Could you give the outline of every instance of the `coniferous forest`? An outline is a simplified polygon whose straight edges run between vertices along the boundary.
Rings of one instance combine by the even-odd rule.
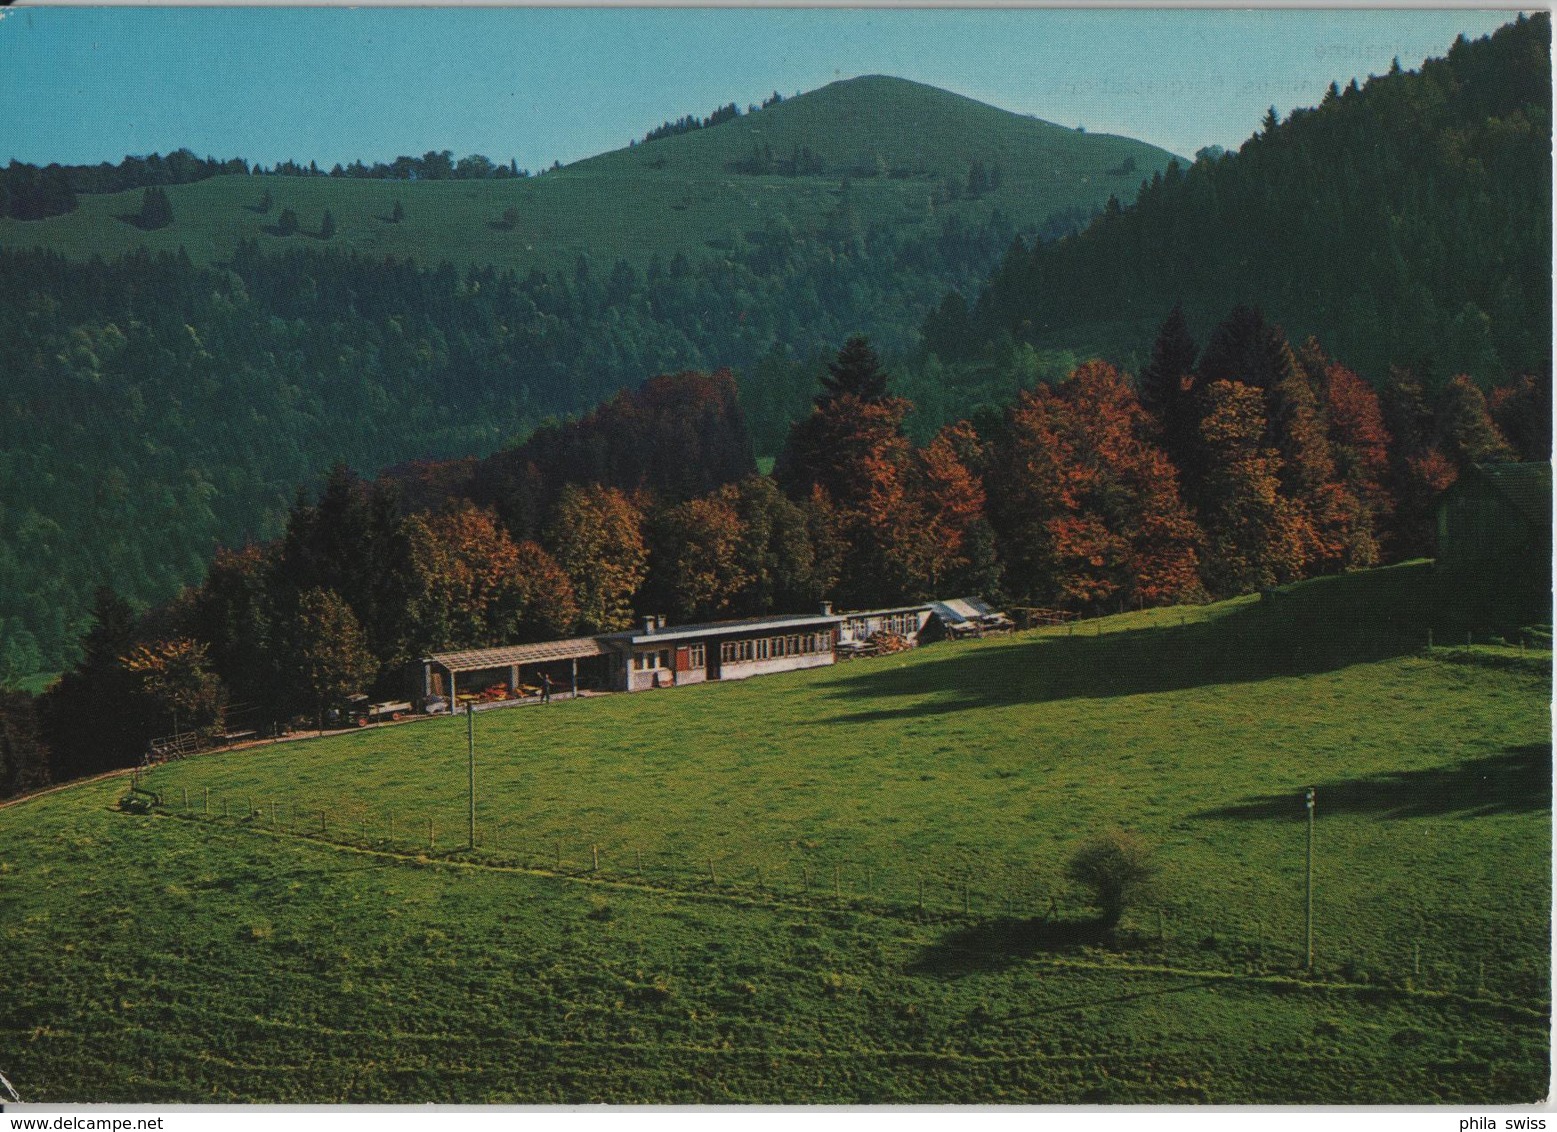
[[[1435,500],[1470,464],[1550,459],[1550,20],[1537,14],[1409,73],[1397,70],[1265,127],[1240,150],[1153,178],[1130,207],[1111,206],[1080,233],[1025,239],[997,215],[977,229],[948,221],[934,239],[879,230],[750,243],[721,258],[532,276],[247,245],[218,267],[147,254],[79,264],[46,252],[0,251],[0,481],[14,486],[0,502],[0,682],[49,667],[72,669],[42,699],[5,698],[0,794],[137,760],[152,735],[303,719],[350,690],[393,692],[404,662],[429,651],[613,630],[648,612],[683,622],[797,609],[822,596],[855,608],[976,592],[1003,603],[1087,613],[1223,597],[1432,553]]]
[[[931,345],[946,355],[978,354],[991,339],[1006,335],[1036,343],[1088,341],[1127,351],[1166,308],[1181,302],[1192,322],[1206,327],[1237,303],[1257,305],[1297,336],[1317,335],[1368,380],[1381,381],[1392,365],[1409,365],[1431,385],[1463,372],[1486,383],[1547,365],[1551,303],[1551,87],[1549,15],[1520,18],[1483,41],[1458,40],[1444,57],[1343,88],[1332,85],[1318,105],[1278,122],[1273,112],[1237,153],[1208,156],[1149,180],[1131,209],[1111,209],[1077,237],[1011,250],[970,313],[954,299],[930,329]]]

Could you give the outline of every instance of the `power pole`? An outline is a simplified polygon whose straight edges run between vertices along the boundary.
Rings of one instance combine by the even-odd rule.
[[[1313,968],[1314,957],[1313,938],[1313,875],[1315,800],[1315,789],[1307,788],[1305,801],[1308,821],[1307,840],[1305,940],[1305,969],[1311,972]]]
[[[468,768],[469,788],[469,800],[468,831],[469,849],[473,851],[475,847],[476,812],[475,793],[475,756],[474,733],[474,703],[467,705]]]

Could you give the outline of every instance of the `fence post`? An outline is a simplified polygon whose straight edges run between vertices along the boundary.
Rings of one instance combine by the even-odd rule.
[[[809,876],[808,867],[802,865],[802,875],[803,893],[808,895],[809,891]]]
[[[435,831],[433,821],[430,817],[428,820],[428,843],[429,851],[435,850]]]
[[[713,857],[708,857],[708,867],[712,884],[717,886],[718,882]]]
[[[230,806],[229,801],[225,796],[223,799],[223,816],[224,820],[230,819]]]
[[[189,791],[187,785],[182,788],[183,804],[183,810],[188,811],[190,807]]]
[[[598,845],[592,845],[592,872],[599,873],[599,858]]]

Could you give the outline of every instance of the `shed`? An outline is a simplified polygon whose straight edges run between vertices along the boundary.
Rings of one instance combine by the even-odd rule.
[[[1450,571],[1499,567],[1534,571],[1544,579],[1550,574],[1552,527],[1552,469],[1549,463],[1472,464],[1442,496],[1438,510],[1438,567]]]
[[[993,632],[1009,632],[1015,627],[1014,623],[1005,613],[997,611],[977,596],[928,602],[934,622],[938,625],[941,634],[950,638],[974,637]]]
[[[604,670],[598,659],[581,673],[579,664],[609,655],[598,637],[583,638],[436,653],[420,661],[420,680],[415,698],[421,711],[442,703],[446,709],[460,702],[461,697],[480,696],[500,684],[506,691],[508,698],[533,698],[543,675],[576,696],[582,678],[585,685],[603,682]]]

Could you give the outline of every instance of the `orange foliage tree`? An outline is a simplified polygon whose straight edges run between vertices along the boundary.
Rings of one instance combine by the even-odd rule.
[[[836,595],[844,603],[864,605],[920,600],[942,594],[969,565],[969,534],[983,518],[983,487],[961,460],[957,448],[960,425],[944,433],[923,450],[916,450],[902,428],[912,405],[895,396],[866,401],[848,392],[831,396],[794,426],[775,474],[792,499],[810,500],[814,515],[825,528],[817,542],[842,549]]]
[[[570,631],[577,617],[577,604],[570,578],[544,549],[533,542],[515,543],[490,510],[462,501],[434,514],[412,516],[406,523],[415,580],[410,635],[417,650],[491,645],[556,636]]]
[[[226,696],[225,689],[211,667],[205,643],[184,637],[138,644],[120,662],[138,681],[143,695],[150,701],[154,717],[167,721],[175,732],[194,732],[208,739],[222,733]]]
[[[546,545],[572,583],[578,607],[579,628],[586,632],[611,632],[631,626],[634,596],[646,577],[648,552],[643,534],[641,509],[621,490],[597,485],[569,485],[563,489],[547,529]]]
[[[1309,542],[1303,516],[1293,502],[1281,493],[1279,452],[1263,443],[1267,429],[1262,391],[1236,382],[1216,381],[1203,388],[1199,435],[1204,473],[1201,516],[1207,541],[1202,575],[1210,592],[1218,596],[1245,593],[1295,580],[1302,576]]]
[[[996,456],[991,477],[991,511],[1002,549],[1008,589],[1032,602],[1097,609],[1117,602],[1159,604],[1196,595],[1199,531],[1179,497],[1176,471],[1150,437],[1156,424],[1140,405],[1131,383],[1105,362],[1088,362],[1061,385],[1023,393],[1007,413],[1005,439]]]

